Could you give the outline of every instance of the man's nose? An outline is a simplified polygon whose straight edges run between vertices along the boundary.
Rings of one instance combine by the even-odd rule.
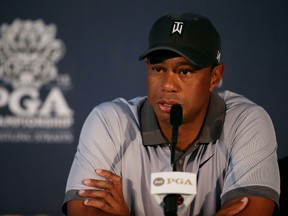
[[[172,72],[167,72],[163,79],[163,81],[162,85],[163,91],[170,92],[175,92],[179,91],[179,82],[177,74]]]

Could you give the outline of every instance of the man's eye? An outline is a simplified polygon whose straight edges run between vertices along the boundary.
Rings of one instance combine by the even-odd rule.
[[[163,69],[159,67],[154,67],[156,68],[152,68],[152,70],[158,73],[163,71]]]
[[[190,70],[183,70],[180,72],[181,74],[186,76],[191,74],[193,72]]]

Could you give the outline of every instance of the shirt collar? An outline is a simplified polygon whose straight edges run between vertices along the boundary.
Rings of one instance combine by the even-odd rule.
[[[225,117],[226,107],[224,100],[216,93],[213,92],[210,97],[210,101],[207,114],[202,128],[200,132],[199,141],[198,139],[199,144],[207,144],[211,142],[215,142],[221,135]],[[154,112],[149,104],[148,100],[146,99],[141,109],[141,132],[143,140],[143,145],[148,146],[153,145],[157,145],[167,143],[161,132]]]

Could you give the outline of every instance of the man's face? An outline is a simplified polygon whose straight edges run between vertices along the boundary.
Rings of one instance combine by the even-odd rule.
[[[159,124],[170,124],[170,109],[173,104],[180,104],[183,109],[183,124],[196,121],[199,115],[205,116],[209,102],[210,93],[216,88],[222,76],[222,72],[217,75],[215,68],[209,67],[196,70],[194,66],[183,57],[173,57],[158,63],[150,63],[148,59],[146,62],[147,76],[148,100],[154,111],[157,117]]]

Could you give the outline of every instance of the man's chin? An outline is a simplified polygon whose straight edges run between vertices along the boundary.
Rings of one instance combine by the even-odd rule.
[[[161,112],[159,115],[159,113],[157,114],[156,112],[156,116],[158,123],[166,124],[170,124],[170,113]]]

